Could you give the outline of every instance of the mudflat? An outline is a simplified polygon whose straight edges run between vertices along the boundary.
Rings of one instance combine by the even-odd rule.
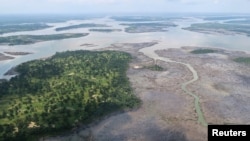
[[[250,113],[248,112],[250,108],[249,97],[250,90],[248,85],[250,81],[250,66],[242,63],[235,62],[234,59],[238,57],[249,57],[248,53],[218,49],[213,53],[197,54],[193,54],[190,52],[203,47],[184,47],[177,49],[160,50],[155,52],[161,57],[172,60],[174,62],[167,62],[150,58],[139,52],[140,49],[158,44],[156,42],[147,42],[143,43],[124,43],[114,44],[103,50],[118,50],[128,52],[134,56],[127,74],[134,90],[135,95],[139,97],[142,101],[140,108],[116,114],[108,117],[89,126],[75,131],[66,135],[54,137],[47,137],[44,139],[49,141],[74,140],[95,140],[100,141],[107,140],[136,141],[140,140],[147,141],[161,141],[170,140],[193,141],[207,141],[207,127],[199,123],[196,108],[195,110],[194,98],[186,93],[182,88],[182,84],[193,79],[192,73],[184,63],[189,64],[194,68],[198,75],[199,79],[187,85],[187,90],[191,92],[199,97],[199,105],[205,120],[209,124],[249,124]],[[151,70],[146,67],[156,64],[164,69],[161,71],[155,71]]]
[[[8,60],[13,59],[14,59],[14,57],[3,55],[5,54],[0,53],[0,61]]]

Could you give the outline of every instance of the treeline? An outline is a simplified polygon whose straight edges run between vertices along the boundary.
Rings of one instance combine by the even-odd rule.
[[[111,112],[123,109],[133,108],[141,102],[133,94],[130,84],[126,75],[126,71],[131,57],[129,54],[123,52],[109,51],[96,52],[84,51],[70,51],[62,53],[58,53],[47,60],[36,60],[21,64],[16,69],[20,74],[9,81],[0,83],[0,101],[1,105],[0,120],[0,140],[34,140],[45,135],[51,134],[74,128],[90,122],[94,119],[101,117]]]

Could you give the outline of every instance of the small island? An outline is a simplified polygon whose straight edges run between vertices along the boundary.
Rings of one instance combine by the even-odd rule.
[[[246,19],[244,20],[234,20],[225,22],[225,23],[238,24],[248,24],[249,26],[250,22],[250,19]]]
[[[167,30],[166,28],[172,27],[176,27],[178,25],[171,23],[134,23],[130,24],[122,24],[120,25],[130,26],[125,28],[125,32],[130,33],[138,33],[153,32],[166,32]]]
[[[85,44],[81,44],[80,46],[89,47],[94,47],[98,46],[98,45],[87,43],[83,43]]]
[[[37,140],[41,137],[63,132],[64,131],[71,131],[76,128],[82,126],[102,117],[112,112],[131,109],[138,106],[140,101],[133,93],[130,83],[126,75],[126,72],[129,66],[128,64],[132,58],[130,54],[124,52],[114,51],[66,51],[68,52],[57,53],[53,56],[45,60],[37,60],[26,62],[14,68],[19,74],[8,81],[1,80],[0,87],[0,101],[1,105],[0,118],[0,125],[1,129],[0,136],[1,140]]]
[[[57,31],[61,31],[73,29],[82,28],[98,27],[110,27],[108,25],[102,24],[87,23],[82,24],[74,25],[64,27],[60,27],[55,29]]]
[[[192,24],[190,27],[184,28],[183,29],[191,31],[203,33],[208,34],[216,34],[231,35],[240,34],[248,36],[250,36],[250,25],[246,25],[232,24],[212,23],[199,23],[197,24]]]
[[[33,54],[30,52],[13,52],[7,51],[3,53],[16,56],[22,55],[24,55]]]
[[[123,30],[120,29],[89,29],[89,31],[98,32],[104,32],[108,33],[113,32],[119,32]]]
[[[11,25],[13,24],[7,25],[0,25],[0,34],[8,33],[13,32],[28,31],[38,30],[48,28],[53,26],[48,26],[47,24],[37,23],[30,23],[28,24],[17,24]]]
[[[209,49],[196,49],[192,51],[189,53],[196,54],[203,54],[214,53],[219,52],[217,50]]]
[[[19,35],[3,37],[0,37],[0,45],[2,45],[6,44],[11,46],[16,45],[20,45],[33,44],[39,42],[45,41],[58,40],[72,38],[76,38],[83,37],[88,35],[88,33],[63,33],[65,34],[60,34],[42,35]]]

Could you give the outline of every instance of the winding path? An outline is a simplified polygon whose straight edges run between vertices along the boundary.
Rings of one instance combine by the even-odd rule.
[[[157,60],[161,60],[167,62],[177,63],[183,65],[188,68],[191,72],[193,76],[193,79],[186,82],[182,83],[182,85],[181,87],[183,91],[189,95],[191,95],[194,99],[195,108],[198,118],[198,122],[203,126],[207,126],[207,123],[205,119],[202,111],[201,110],[200,104],[199,100],[200,101],[199,97],[195,94],[188,90],[187,91],[187,86],[192,83],[198,80],[199,78],[197,71],[193,68],[190,64],[176,61],[170,60],[169,58],[161,57],[157,54],[155,52],[150,54],[147,53],[141,50],[141,52],[142,52],[147,56],[155,60],[155,61]]]

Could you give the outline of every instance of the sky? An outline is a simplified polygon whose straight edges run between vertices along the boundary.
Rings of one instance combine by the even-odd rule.
[[[0,14],[61,14],[74,14],[78,13],[82,14],[97,13],[250,13],[250,0],[0,0]]]

